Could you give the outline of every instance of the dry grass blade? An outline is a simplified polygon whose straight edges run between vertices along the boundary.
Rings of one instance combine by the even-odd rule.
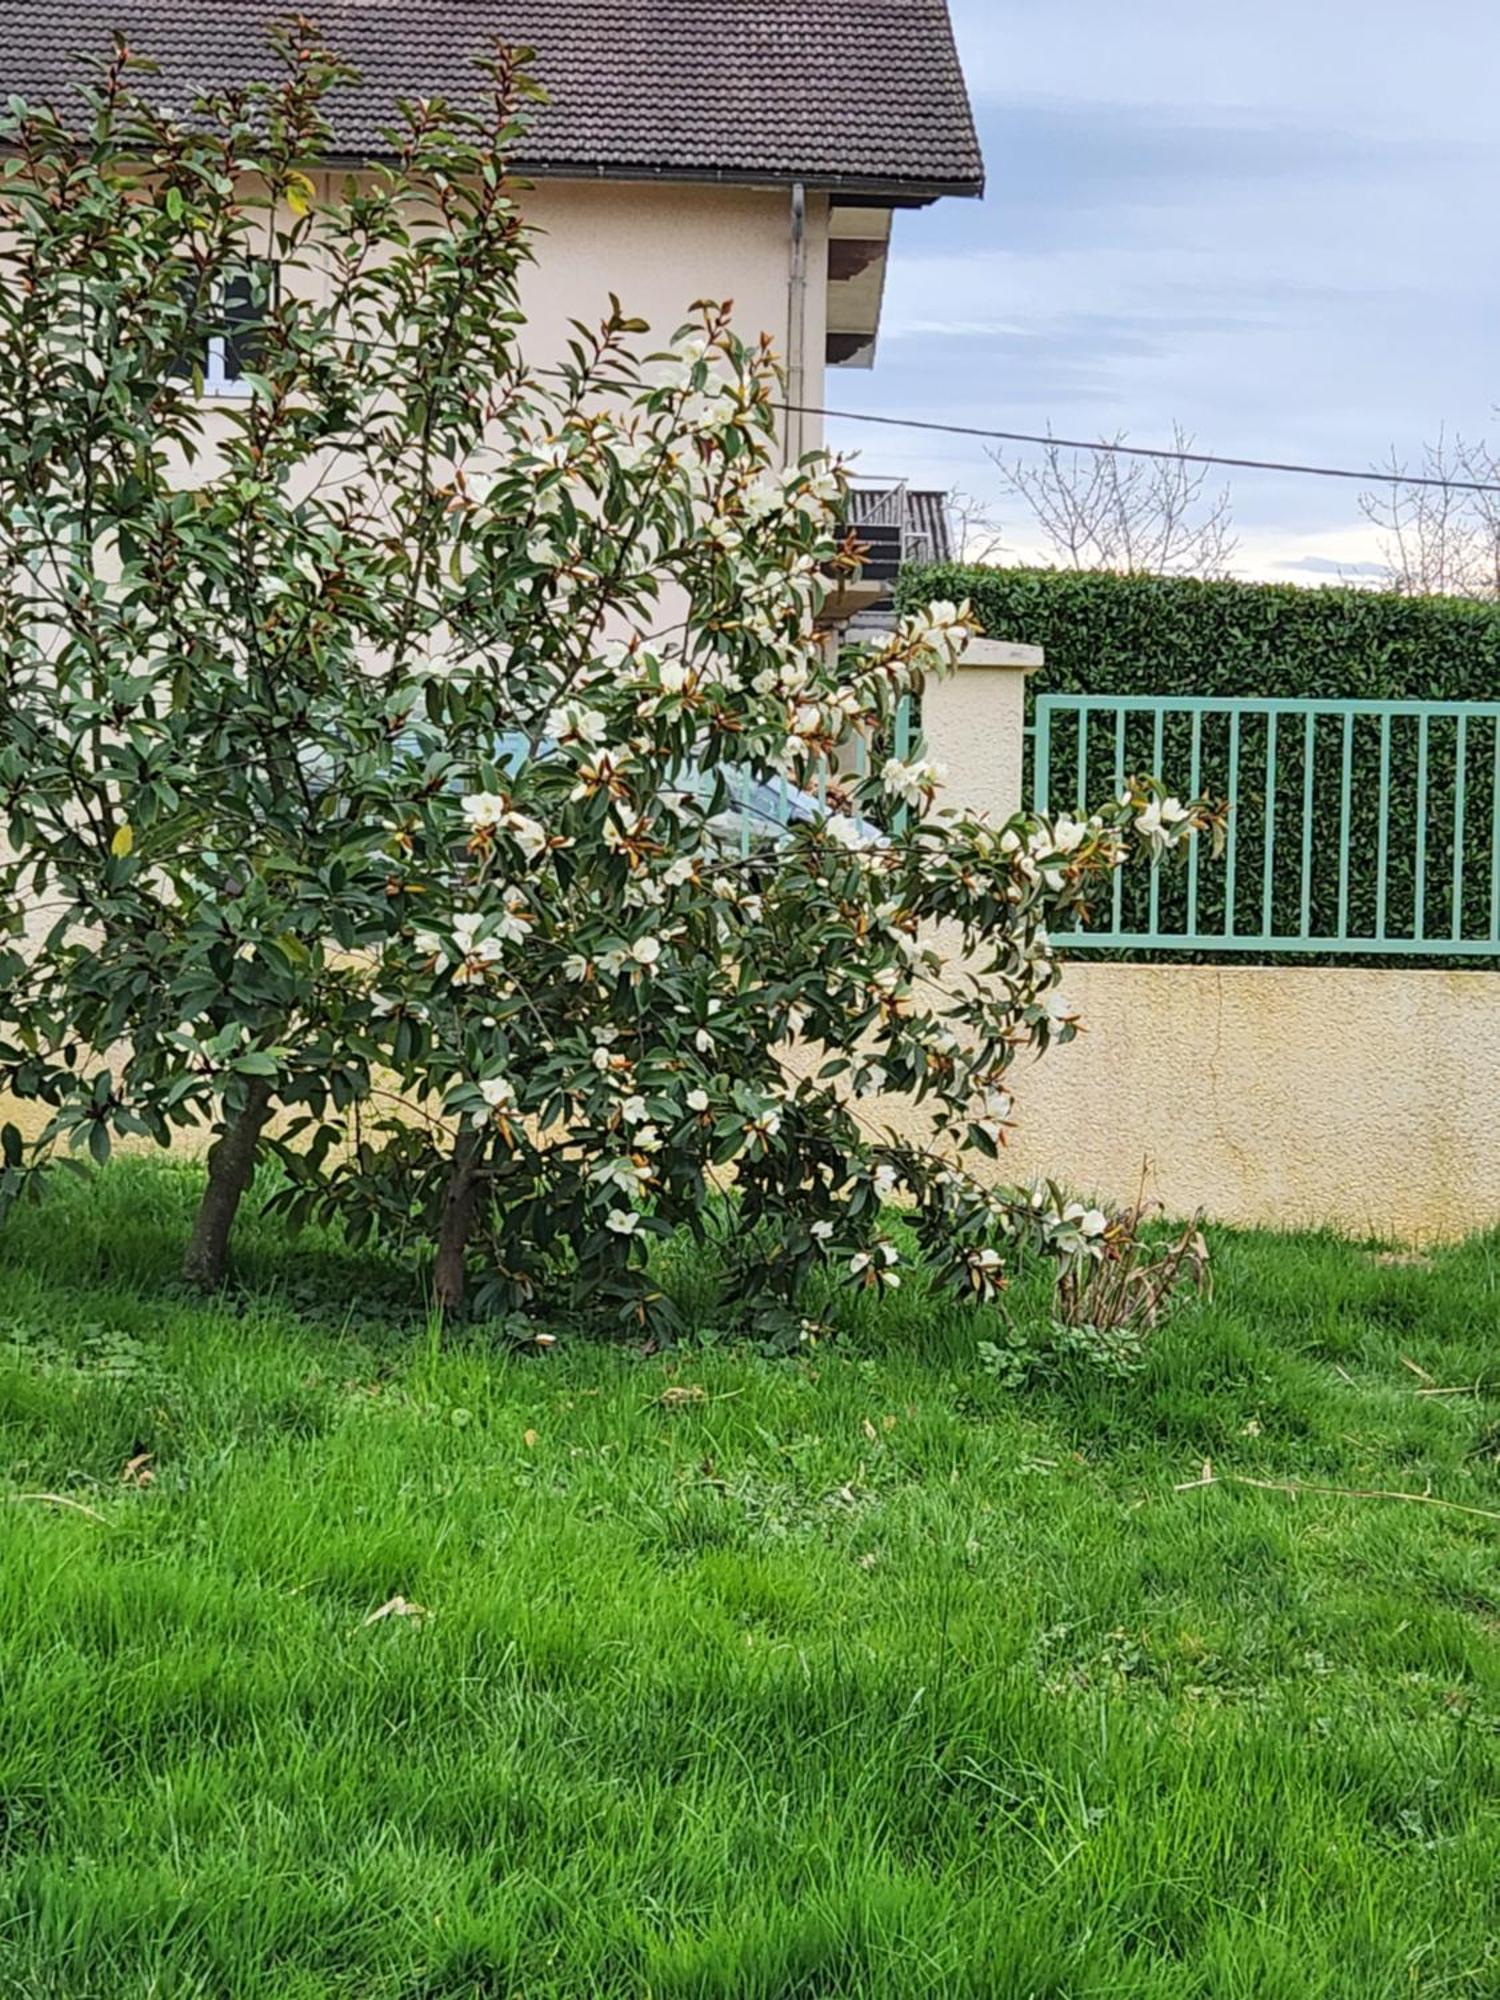
[[[106,1517],[83,1503],[64,1495],[40,1492],[9,1495],[13,1504],[38,1503],[76,1512],[102,1525],[108,1525]]]
[[[1198,1490],[1218,1484],[1231,1484],[1282,1493],[1294,1498],[1307,1494],[1350,1499],[1388,1501],[1428,1506],[1491,1521],[1500,1521],[1500,1512],[1444,1499],[1429,1493],[1416,1493],[1393,1489],[1364,1489],[1293,1480],[1267,1480],[1248,1475],[1217,1473],[1206,1460],[1201,1476],[1178,1484],[1173,1490],[1179,1492]]]
[[[392,1597],[361,1620],[361,1630],[389,1618],[407,1618],[421,1621],[430,1615],[426,1608],[408,1600],[399,1594]]]

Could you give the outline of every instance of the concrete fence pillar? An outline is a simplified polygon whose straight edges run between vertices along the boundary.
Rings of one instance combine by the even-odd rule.
[[[929,754],[946,768],[942,802],[967,810],[986,813],[998,824],[1023,807],[1025,678],[1043,664],[1042,648],[982,638],[972,641],[954,672],[946,679],[929,681],[922,698],[922,731]]]

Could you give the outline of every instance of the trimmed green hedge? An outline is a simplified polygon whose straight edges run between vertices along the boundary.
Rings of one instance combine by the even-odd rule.
[[[934,598],[970,599],[988,636],[1045,647],[1046,667],[1031,679],[1036,691],[1374,699],[1494,700],[1500,696],[1500,608],[1447,598],[1412,598],[1376,591],[1017,568],[1011,569],[943,565],[905,568],[898,582],[897,601],[902,608]]]
[[[907,569],[897,587],[901,607],[935,598],[970,599],[988,636],[1043,646],[1047,663],[1028,683],[1028,721],[1040,692],[1466,702],[1500,700],[1500,606],[1365,591],[1063,571],[942,565]],[[1465,937],[1488,937],[1495,830],[1496,725],[1479,719],[1467,729],[1461,927]],[[1414,935],[1417,888],[1417,726],[1408,718],[1392,724],[1390,809],[1385,822],[1387,934]],[[1353,730],[1347,929],[1360,938],[1375,931],[1380,841],[1378,724],[1366,718]],[[1242,726],[1234,815],[1239,856],[1233,928],[1241,936],[1264,933],[1262,853],[1267,821],[1265,723],[1253,718]],[[1451,921],[1458,737],[1452,719],[1430,726],[1424,929],[1428,937]],[[1310,871],[1311,929],[1326,936],[1339,930],[1340,878],[1337,833],[1343,726],[1331,717],[1318,725],[1313,751],[1314,819],[1320,843]],[[1304,746],[1301,726],[1285,723],[1279,735],[1271,930],[1284,936],[1300,931],[1302,884],[1300,847]],[[1053,720],[1053,808],[1075,804],[1079,742],[1075,717]],[[1112,783],[1116,751],[1113,727],[1101,719],[1085,743],[1083,792],[1097,799]],[[1211,717],[1201,734],[1202,789],[1228,796],[1228,724]],[[1191,724],[1169,719],[1162,746],[1161,775],[1180,793],[1189,789]],[[1223,929],[1225,885],[1222,867],[1203,865],[1198,886],[1199,927]],[[1179,873],[1166,871],[1159,886],[1161,930],[1183,927],[1185,886]],[[1144,771],[1156,763],[1147,717],[1130,718],[1125,768]],[[1150,930],[1144,882],[1135,875],[1124,885],[1120,929]],[[1456,956],[1446,962],[1477,968],[1498,960]],[[1366,963],[1394,962],[1375,948],[1361,956]],[[1244,952],[1193,954],[1245,962]],[[1326,962],[1362,962],[1334,952]]]

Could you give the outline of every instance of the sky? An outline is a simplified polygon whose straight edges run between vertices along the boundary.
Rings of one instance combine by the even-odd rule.
[[[1134,443],[1161,442],[1181,423],[1205,450],[1369,468],[1396,450],[1412,464],[1438,428],[1500,440],[1500,118],[1500,10],[1484,0],[1133,0],[950,0],[989,174],[987,197],[899,215],[875,370],[829,373],[828,400],[837,407],[1090,438],[1127,432]],[[1360,517],[1357,485],[1244,473],[1231,476],[1241,574],[1312,583],[1379,560],[1378,536]],[[956,488],[995,504],[996,479],[981,444],[833,424],[832,442],[859,449],[861,471]],[[1007,543],[1019,556],[1035,550],[1013,501],[999,508]]]

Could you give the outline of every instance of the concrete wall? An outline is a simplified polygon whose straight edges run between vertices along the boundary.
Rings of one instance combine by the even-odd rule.
[[[1429,1242],[1500,1224],[1500,975],[1480,972],[1292,967],[1083,964],[1072,962],[1063,989],[1080,1010],[1085,1031],[1078,1040],[1015,1072],[1018,1129],[1004,1157],[1006,1178],[1045,1175],[1120,1198],[1133,1196],[1141,1181],[1176,1216],[1204,1207],[1218,1221],[1284,1227],[1329,1225],[1348,1233]]]

